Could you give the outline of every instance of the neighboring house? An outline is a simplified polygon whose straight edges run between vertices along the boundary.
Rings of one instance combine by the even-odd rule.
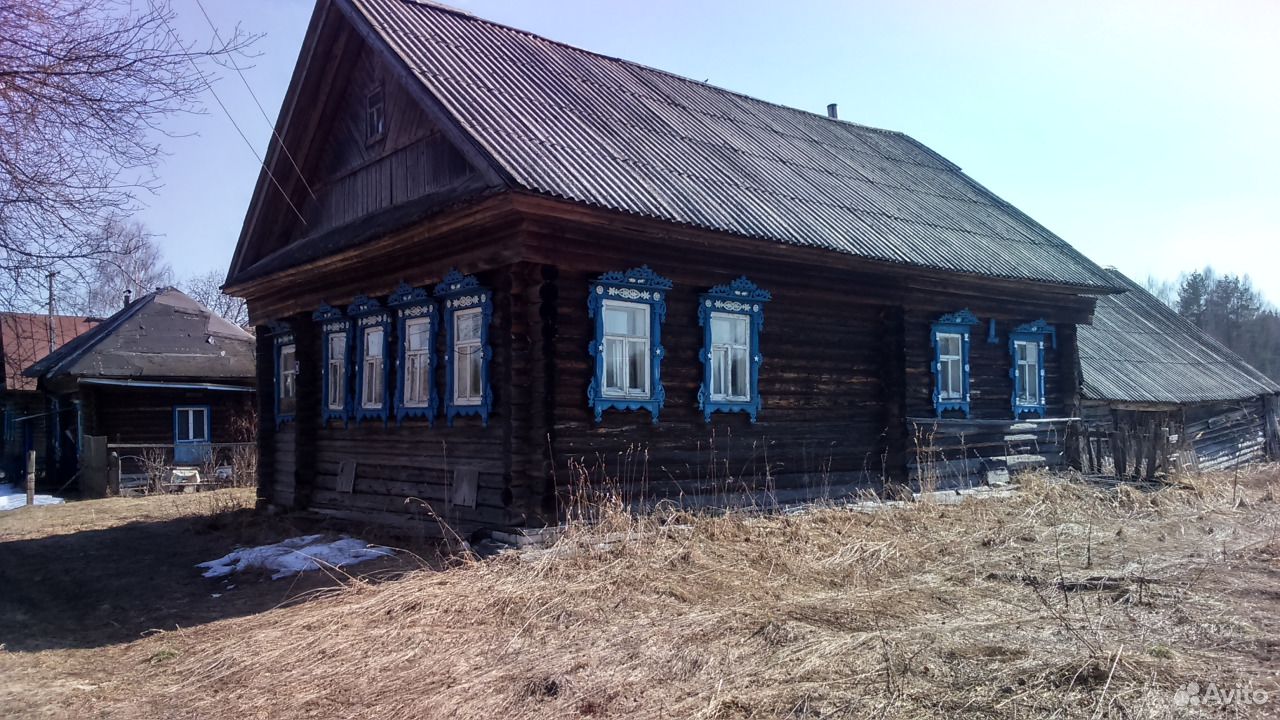
[[[76,448],[87,435],[104,437],[108,449],[122,455],[138,456],[149,447],[163,449],[167,463],[198,466],[206,463],[212,446],[247,439],[237,435],[237,423],[248,421],[253,412],[254,374],[253,336],[210,311],[176,289],[164,288],[142,296],[90,330],[27,368],[25,376],[37,379],[40,390],[61,407],[74,409],[66,434]],[[79,455],[60,453],[60,474],[74,470]]]
[[[260,491],[265,502],[360,520],[409,523],[424,501],[457,528],[555,522],[581,482],[618,487],[628,499],[676,498],[685,503],[791,499],[848,493],[914,477],[966,484],[1013,464],[1062,464],[1061,437],[1078,402],[1076,327],[1092,317],[1096,295],[1118,291],[1115,278],[913,138],[768,103],[633,63],[598,55],[434,5],[402,0],[320,0],[276,127],[288,154],[275,144],[251,200],[226,289],[247,299],[257,330],[262,419]]]
[[[1247,364],[1244,360],[1127,277],[1113,270],[1112,275],[1128,292],[1099,299],[1093,324],[1079,330],[1079,349],[1082,371],[1082,409],[1090,442],[1081,458],[1093,469],[1102,469],[1109,457],[1118,475],[1149,477],[1168,470],[1169,457],[1180,456],[1200,470],[1224,469],[1276,456],[1277,428],[1276,401],[1280,385]]]
[[[74,422],[73,408],[63,408],[51,403],[48,397],[38,391],[35,379],[23,376],[23,370],[58,347],[93,328],[98,323],[96,319],[75,316],[17,313],[1,313],[0,318],[0,354],[3,358],[3,451],[0,468],[5,474],[5,481],[19,483],[25,469],[27,451],[36,450],[38,479],[45,485],[46,454],[50,446],[60,451],[62,447],[58,440],[67,420]]]

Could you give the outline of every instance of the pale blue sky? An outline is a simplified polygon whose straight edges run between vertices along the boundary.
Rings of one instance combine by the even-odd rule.
[[[453,4],[478,15],[598,52],[630,59],[785,105],[823,112],[827,103],[838,102],[842,119],[904,131],[934,149],[1101,264],[1114,265],[1140,281],[1150,274],[1168,278],[1206,263],[1228,272],[1247,273],[1274,303],[1280,297],[1280,113],[1280,3],[1269,0],[1198,2],[1188,0],[1033,2],[1019,0],[850,2],[658,1],[625,4],[583,0],[524,2],[457,0]],[[165,186],[142,214],[180,276],[227,267],[258,172],[257,160],[213,103],[207,115],[177,119],[172,130],[199,134],[167,143],[170,155],[160,171]],[[248,30],[266,33],[248,78],[274,122],[313,6],[310,0],[204,0],[221,31],[239,22]],[[227,75],[215,86],[261,154],[271,132],[235,75]],[[203,39],[211,33],[193,0],[175,0],[183,32]]]

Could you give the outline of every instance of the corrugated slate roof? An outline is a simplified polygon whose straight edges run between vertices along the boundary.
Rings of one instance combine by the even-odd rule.
[[[1082,394],[1085,399],[1143,403],[1176,404],[1245,399],[1280,392],[1280,385],[1263,375],[1237,355],[1118,271],[1111,271],[1118,284],[1129,289],[1126,293],[1101,297],[1097,304],[1093,326],[1078,326],[1078,341],[1082,372]]]
[[[528,190],[599,207],[737,235],[829,249],[872,259],[975,274],[1111,289],[1109,276],[1067,243],[963,174],[956,166],[904,134],[867,127],[765,102],[641,65],[592,53],[440,6],[411,0],[348,0],[515,185]]]
[[[55,315],[51,318],[47,314],[3,313],[0,317],[0,349],[3,353],[4,368],[3,373],[4,388],[11,391],[33,391],[37,389],[35,379],[22,375],[25,369],[49,355],[51,347],[58,348],[95,327],[100,321],[80,316]]]
[[[254,378],[254,336],[222,318],[175,288],[161,288],[139,298],[90,330],[62,346],[25,370],[25,377],[49,380],[60,376],[124,378],[197,378],[250,380]]]

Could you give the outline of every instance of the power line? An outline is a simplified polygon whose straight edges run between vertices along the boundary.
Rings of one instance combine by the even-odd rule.
[[[282,138],[278,133],[273,122],[266,112],[246,77],[233,58],[228,56],[227,60],[231,67],[236,71],[268,126],[271,130],[272,134],[281,150],[285,153],[295,172],[312,198],[316,196],[303,174],[300,168],[287,148]],[[197,5],[210,27],[216,39],[219,43],[223,42],[218,30],[200,0],[195,0]]]
[[[306,221],[302,214],[289,197],[284,189],[246,135],[235,120],[210,83],[199,66],[189,53],[186,57],[199,77],[233,126],[254,155],[261,166],[300,221],[305,225]],[[152,0],[148,0],[148,5],[153,13],[161,20],[174,42],[181,45],[178,35],[173,29],[164,13],[157,9]]]

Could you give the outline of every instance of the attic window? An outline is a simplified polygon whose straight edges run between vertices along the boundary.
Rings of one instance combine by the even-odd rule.
[[[366,126],[366,142],[374,142],[383,138],[386,130],[385,97],[383,85],[379,84],[370,91],[367,97]]]

